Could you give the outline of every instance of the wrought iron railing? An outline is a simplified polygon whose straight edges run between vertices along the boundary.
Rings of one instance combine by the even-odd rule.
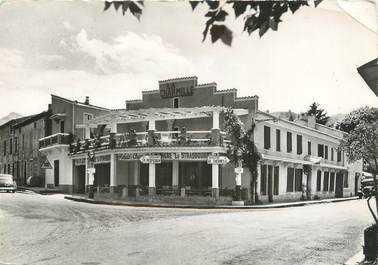
[[[52,135],[39,139],[39,149],[40,149],[56,145],[67,145],[71,144],[73,139],[72,135],[71,135],[67,133],[59,133]]]

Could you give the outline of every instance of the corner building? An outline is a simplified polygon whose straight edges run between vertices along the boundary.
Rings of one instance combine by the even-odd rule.
[[[230,142],[230,137],[224,130],[223,113],[226,108],[232,108],[247,130],[256,125],[254,135],[256,144],[263,158],[259,165],[258,184],[257,192],[260,199],[265,202],[320,198],[350,196],[354,194],[354,178],[362,169],[362,165],[347,165],[344,154],[337,152],[338,144],[344,133],[316,124],[309,116],[295,122],[283,120],[258,110],[258,96],[238,97],[236,89],[226,90],[217,90],[216,83],[198,84],[197,76],[159,81],[159,89],[142,92],[142,100],[126,100],[126,109],[106,111],[75,125],[83,130],[83,137],[66,145],[65,163],[69,163],[68,169],[72,174],[66,174],[66,181],[74,193],[86,192],[93,173],[95,192],[99,195],[116,197],[145,198],[158,195],[164,197],[205,198],[204,201],[231,202],[235,187],[235,165],[231,162],[225,164],[214,162],[214,156],[224,158],[227,152],[227,146]],[[242,195],[244,200],[250,200],[250,185],[251,177],[249,171],[246,167],[242,174]],[[306,164],[312,167],[312,171],[310,177],[305,177],[303,170]],[[47,148],[53,148],[54,144],[49,144]]]

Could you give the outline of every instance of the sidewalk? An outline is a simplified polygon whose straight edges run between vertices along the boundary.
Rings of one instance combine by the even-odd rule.
[[[75,195],[68,195],[63,198],[70,200],[79,202],[83,202],[95,204],[115,205],[119,205],[139,207],[149,207],[172,208],[179,208],[202,209],[268,209],[279,208],[296,207],[317,204],[325,203],[340,202],[354,200],[358,199],[358,197],[338,198],[319,200],[292,202],[270,204],[258,205],[233,206],[231,205],[192,205],[174,204],[170,204],[155,202],[142,202],[130,201],[111,199],[90,199],[85,196]]]
[[[26,190],[33,191],[33,192],[45,195],[46,194],[60,193],[62,192],[58,189],[53,188],[37,187],[22,186],[18,186],[17,189],[18,190]]]

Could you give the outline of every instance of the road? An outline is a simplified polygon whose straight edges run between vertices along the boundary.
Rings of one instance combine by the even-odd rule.
[[[363,229],[373,222],[364,200],[358,200],[270,210],[215,210],[140,208],[120,206],[95,205],[65,200],[62,195],[41,195],[30,192],[12,194],[0,193],[0,264],[83,264],[87,265],[102,264],[228,264],[341,264],[361,249]]]

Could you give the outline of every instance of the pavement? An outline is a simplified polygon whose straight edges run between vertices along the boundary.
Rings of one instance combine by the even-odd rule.
[[[14,193],[0,193],[0,264],[73,264],[110,264],[114,265],[159,264],[165,265],[176,264],[236,265],[287,265],[292,264],[311,265],[316,264],[325,265],[342,264],[361,249],[363,230],[373,222],[366,205],[366,200],[352,200],[335,203],[312,204],[305,207],[295,207],[264,209],[192,209],[170,208],[136,207],[80,203],[65,199],[63,194],[41,195],[31,191],[21,191]]]
[[[140,207],[149,207],[172,208],[178,208],[201,209],[268,209],[279,208],[296,207],[317,204],[340,202],[360,199],[356,196],[354,197],[342,198],[335,198],[319,200],[300,201],[292,202],[284,202],[267,204],[257,205],[246,205],[242,206],[230,205],[194,205],[174,204],[170,204],[155,202],[144,202],[128,201],[120,199],[107,199],[103,198],[99,199],[90,199],[86,196],[82,195],[67,195],[63,198],[74,201],[90,203],[94,204],[117,205],[131,206]]]

